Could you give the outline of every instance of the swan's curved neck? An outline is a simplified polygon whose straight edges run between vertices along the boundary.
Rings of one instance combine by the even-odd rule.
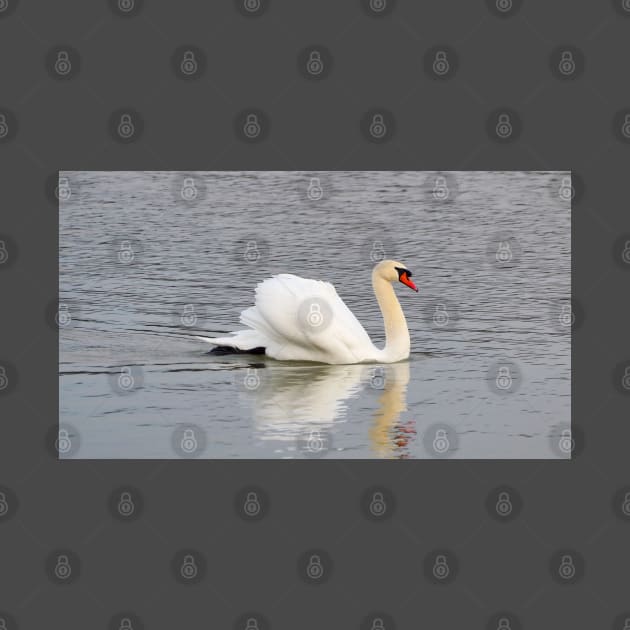
[[[396,361],[408,358],[410,350],[410,339],[406,320],[403,312],[391,283],[373,271],[372,278],[373,289],[383,317],[386,337],[385,347],[382,351],[384,361]]]

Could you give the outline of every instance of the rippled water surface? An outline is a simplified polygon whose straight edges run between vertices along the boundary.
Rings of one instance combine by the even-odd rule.
[[[196,173],[124,172],[61,172],[60,199],[60,421],[72,444],[63,457],[96,458],[332,458],[555,458],[568,456],[561,447],[570,425],[570,209],[566,173],[270,172]],[[193,335],[226,332],[239,328],[238,313],[252,304],[255,283],[282,271],[330,281],[378,345],[384,342],[381,317],[370,286],[371,268],[383,255],[403,261],[412,271],[420,293],[396,286],[410,328],[412,353],[408,362],[391,365],[331,366],[273,361],[262,356],[215,356]]]

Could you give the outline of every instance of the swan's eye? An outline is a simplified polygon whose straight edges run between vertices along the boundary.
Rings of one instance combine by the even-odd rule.
[[[407,269],[398,267],[394,267],[398,273],[399,279],[404,275],[405,275],[410,278],[411,276],[412,278],[412,272]]]

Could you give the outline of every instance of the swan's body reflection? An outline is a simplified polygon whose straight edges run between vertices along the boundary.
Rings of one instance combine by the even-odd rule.
[[[250,406],[259,439],[277,441],[279,451],[285,451],[288,457],[295,449],[295,440],[306,431],[329,431],[334,435],[347,432],[341,429],[342,424],[359,434],[359,439],[369,444],[375,456],[383,458],[404,457],[409,436],[415,434],[412,425],[400,423],[400,416],[406,409],[407,388],[410,377],[410,364],[406,362],[378,365],[371,364],[329,365],[307,363],[290,365],[267,361],[263,366],[248,369],[246,374],[239,374],[238,381],[244,399]],[[376,394],[376,403],[369,395],[369,408],[363,407],[356,422],[348,417],[349,403],[370,390]],[[340,446],[340,440],[335,438],[335,450],[327,456],[343,458],[351,457],[352,445]]]

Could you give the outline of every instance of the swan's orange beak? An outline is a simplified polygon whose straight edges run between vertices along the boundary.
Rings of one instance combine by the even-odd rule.
[[[415,291],[418,292],[418,289],[408,276],[407,271],[402,271],[404,272],[400,273],[399,278],[400,282],[401,282]]]

